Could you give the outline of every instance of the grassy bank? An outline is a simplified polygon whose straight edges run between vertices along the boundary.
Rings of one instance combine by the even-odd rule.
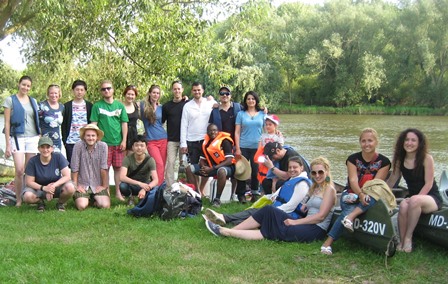
[[[246,241],[227,238],[217,238],[208,232],[201,217],[165,222],[155,219],[136,219],[126,215],[127,207],[114,201],[113,208],[108,210],[89,209],[83,212],[75,211],[72,200],[63,214],[54,209],[55,201],[51,202],[44,213],[37,213],[35,207],[25,205],[20,208],[2,207],[0,243],[2,250],[0,277],[3,283],[142,283],[320,283],[442,283],[446,281],[446,261],[448,254],[446,250],[421,240],[417,240],[413,254],[400,253],[388,260],[386,267],[384,256],[366,249],[362,246],[342,240],[335,243],[333,257],[319,254],[320,242],[303,244],[268,241]],[[220,208],[221,212],[235,212],[246,208],[238,204],[228,204]]]
[[[339,107],[311,106],[281,104],[279,105],[274,105],[269,108],[269,111],[281,114],[335,114],[358,115],[401,115],[424,116],[443,116],[448,115],[448,109],[437,109],[422,107],[403,107],[399,106],[393,107],[371,106],[361,106]]]

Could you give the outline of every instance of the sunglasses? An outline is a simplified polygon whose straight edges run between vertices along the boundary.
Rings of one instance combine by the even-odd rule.
[[[313,176],[320,175],[324,175],[325,172],[322,170],[318,170],[320,171],[315,172],[317,171],[311,171],[311,175]]]
[[[220,97],[221,96],[225,96],[223,95],[228,96],[229,96],[232,94],[229,92],[219,92]]]
[[[107,91],[105,90],[109,91],[113,88],[111,87],[106,87],[99,89],[104,92],[105,91]]]

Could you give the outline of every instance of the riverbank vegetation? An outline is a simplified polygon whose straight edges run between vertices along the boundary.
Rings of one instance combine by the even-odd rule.
[[[215,95],[220,85],[229,85],[233,92],[234,100],[239,101],[247,90],[255,90],[261,95],[263,104],[282,113],[285,104],[289,110],[327,107],[335,112],[361,113],[385,113],[446,115],[443,109],[448,101],[448,83],[446,73],[448,69],[448,32],[445,27],[448,20],[448,0],[409,1],[328,0],[322,5],[291,3],[274,6],[269,0],[249,1],[219,1],[215,0],[179,1],[48,0],[44,1],[7,1],[0,6],[0,19],[10,19],[0,22],[0,40],[9,34],[19,37],[25,42],[23,51],[28,62],[25,72],[34,78],[32,95],[43,100],[47,85],[54,83],[61,85],[63,92],[62,102],[70,99],[70,87],[73,80],[80,78],[89,83],[88,100],[95,101],[101,97],[96,87],[101,79],[108,78],[114,82],[118,94],[128,84],[138,85],[142,98],[148,86],[155,83],[161,85],[165,92],[162,102],[168,100],[170,84],[174,79],[181,79],[185,84],[185,93],[189,94],[189,86],[196,80],[205,83],[207,94]],[[2,73],[0,93],[5,96],[14,91],[19,74],[1,63]]]
[[[78,283],[88,281],[92,283],[442,283],[446,281],[446,267],[447,251],[416,237],[413,254],[399,253],[385,261],[385,255],[374,252],[359,244],[342,239],[333,246],[334,256],[320,255],[320,242],[304,244],[269,241],[249,241],[227,238],[218,238],[208,232],[201,216],[183,220],[179,219],[167,222],[156,219],[132,218],[126,215],[127,207],[113,200],[113,208],[108,210],[88,209],[80,213],[74,208],[73,201],[69,202],[66,213],[55,210],[55,200],[49,203],[45,212],[37,213],[35,207],[24,205],[20,208],[2,207],[2,232],[0,239],[2,250],[0,277],[3,283]],[[243,205],[234,203],[223,205],[219,212],[236,212],[245,209]]]

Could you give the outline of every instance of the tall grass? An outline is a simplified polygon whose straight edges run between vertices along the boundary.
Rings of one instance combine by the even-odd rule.
[[[446,281],[446,262],[448,255],[446,250],[421,240],[416,240],[415,251],[411,254],[399,254],[385,262],[385,257],[358,244],[342,240],[334,243],[334,256],[320,255],[320,242],[304,244],[269,241],[246,241],[228,238],[217,238],[208,232],[201,217],[173,220],[167,223],[156,218],[134,218],[126,215],[127,207],[114,200],[112,209],[107,210],[89,209],[82,212],[76,210],[70,200],[66,212],[55,211],[55,200],[49,203],[45,212],[39,214],[34,206],[25,205],[20,208],[1,207],[1,230],[0,234],[1,256],[0,282],[5,283],[237,283],[344,283],[348,282],[363,283],[442,283]],[[220,212],[234,212],[244,209],[243,205],[233,203],[221,206]]]

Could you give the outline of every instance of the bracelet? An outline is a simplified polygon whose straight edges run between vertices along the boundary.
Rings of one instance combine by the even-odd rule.
[[[269,170],[274,171],[274,169],[277,167],[274,166]]]
[[[44,186],[42,185],[41,184],[40,190],[43,191]]]

